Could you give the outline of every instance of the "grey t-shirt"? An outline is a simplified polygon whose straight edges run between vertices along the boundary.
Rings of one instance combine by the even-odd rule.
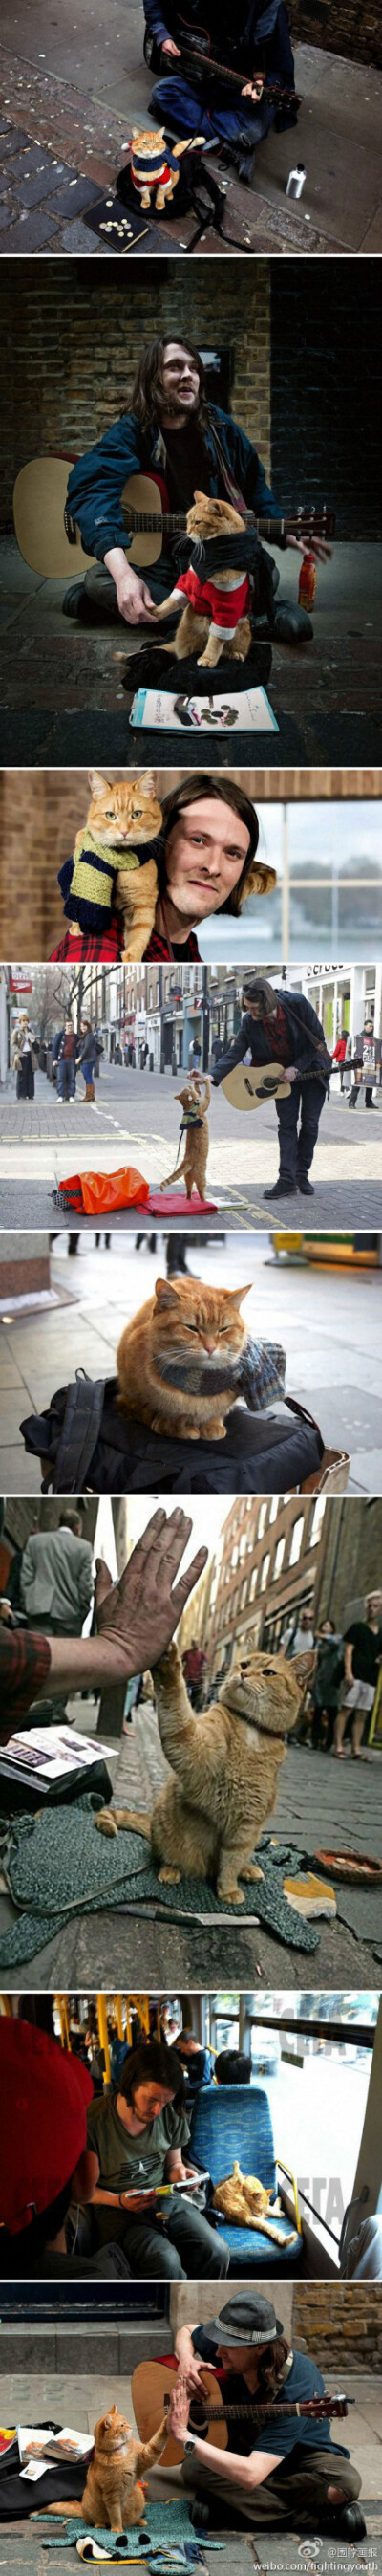
[[[99,2185],[106,2190],[122,2192],[130,2187],[138,2190],[165,2180],[165,2165],[168,2152],[188,2147],[190,2129],[186,2114],[171,2103],[152,2120],[139,2135],[131,2137],[117,2111],[117,2093],[113,2092],[101,2097],[96,2097],[89,2107],[87,2118],[88,2143],[98,2154],[100,2166]]]

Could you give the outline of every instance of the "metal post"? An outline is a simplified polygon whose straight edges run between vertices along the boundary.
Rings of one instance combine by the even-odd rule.
[[[290,922],[289,854],[288,815],[288,806],[284,802],[283,811],[283,870],[282,893],[282,959],[284,964],[288,964],[289,954]]]

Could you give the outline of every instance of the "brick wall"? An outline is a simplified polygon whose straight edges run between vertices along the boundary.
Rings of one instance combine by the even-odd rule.
[[[336,9],[334,13],[330,0],[292,0],[292,29],[295,40],[302,40],[335,54],[380,67],[382,62],[381,22],[379,0],[336,0]],[[301,86],[304,87],[303,76],[301,72]]]
[[[1,1237],[0,1239],[0,1298],[3,1306],[10,1297],[25,1295],[49,1287],[49,1254],[29,1258],[1,1257]]]
[[[324,2374],[341,2364],[341,2385],[346,2385],[346,2363],[360,2371],[371,2371],[382,2366],[382,2287],[364,2282],[361,2286],[340,2284],[322,2286],[304,2284],[295,2287],[293,2301],[293,2336],[298,2344],[303,2340],[308,2351],[316,2359]]]
[[[337,511],[337,537],[374,540],[382,535],[378,402],[382,368],[382,331],[380,325],[382,293],[378,261],[363,262],[361,296],[354,262],[330,260],[310,263],[308,294],[305,260],[272,261],[271,266],[271,349],[272,475],[274,491],[287,509],[302,500],[325,501]],[[373,403],[369,398],[373,381]]]
[[[34,771],[3,770],[0,774],[0,955],[7,958],[15,953],[23,959],[46,959],[62,933],[63,923],[62,903],[57,884],[57,869],[72,850],[75,833],[86,817],[89,795],[86,770],[44,770]],[[372,770],[251,770],[241,773],[233,768],[226,774],[237,780],[245,776],[246,791],[260,802],[278,798],[363,797],[382,794],[382,771]],[[159,793],[164,795],[187,774],[187,770],[158,771]],[[110,777],[130,772],[110,769]]]
[[[8,394],[1,482],[2,526],[10,526],[13,483],[18,467],[34,454],[60,448],[76,454],[91,446],[128,404],[133,376],[144,344],[161,331],[173,336],[184,329],[185,291],[182,263],[159,258],[154,264],[138,263],[127,273],[115,263],[92,274],[90,263],[52,259],[29,271],[24,263],[2,262],[1,295],[3,358]],[[187,275],[187,329],[200,346],[232,345],[235,359],[233,406],[238,420],[258,444],[265,466],[269,465],[269,262],[255,259],[240,272],[240,297],[238,301],[235,261],[215,263],[211,289],[209,261],[202,260]]]

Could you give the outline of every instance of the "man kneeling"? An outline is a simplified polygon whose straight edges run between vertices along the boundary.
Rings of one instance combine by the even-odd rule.
[[[199,2507],[213,2527],[289,2527],[321,2532],[352,2542],[365,2536],[365,2522],[357,2500],[361,2487],[361,2476],[352,2465],[347,2450],[331,2440],[330,2417],[293,2416],[284,2409],[325,2395],[324,2383],[318,2367],[309,2356],[291,2351],[271,2302],[248,2288],[228,2301],[218,2316],[202,2327],[180,2327],[174,2343],[180,2370],[171,2396],[169,2427],[185,2447],[181,2481],[195,2496],[194,2520],[197,2525]],[[201,2366],[207,2363],[221,2372],[222,2405],[240,2407],[249,2401],[249,2415],[234,2419],[234,2449],[231,2445],[228,2420],[228,2446],[225,2452],[188,2431],[191,2398],[198,2392]],[[250,2404],[273,2408],[265,2427],[251,2420]]]

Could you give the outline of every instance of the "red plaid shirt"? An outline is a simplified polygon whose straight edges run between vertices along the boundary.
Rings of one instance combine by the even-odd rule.
[[[268,1040],[271,1044],[273,1061],[279,1061],[286,1066],[291,1060],[290,1048],[291,1042],[288,1032],[285,1015],[282,1005],[278,1002],[276,1014],[262,1019],[262,1026]]]
[[[85,933],[72,936],[69,930],[65,932],[62,939],[50,956],[50,962],[93,963],[100,962],[118,963],[122,959],[124,940],[124,925],[122,916],[112,915],[108,931],[101,937]],[[166,938],[154,928],[144,954],[144,962],[156,959],[171,960],[171,956],[180,962],[199,961],[200,954],[195,934],[191,931],[186,942],[182,946],[176,945],[172,948]]]
[[[22,1630],[13,1630],[0,1626],[0,1676],[3,1717],[0,1730],[0,1742],[6,1744],[15,1728],[15,1721],[26,1716],[42,1685],[46,1681],[50,1668],[50,1646],[47,1638],[40,1634]]]

